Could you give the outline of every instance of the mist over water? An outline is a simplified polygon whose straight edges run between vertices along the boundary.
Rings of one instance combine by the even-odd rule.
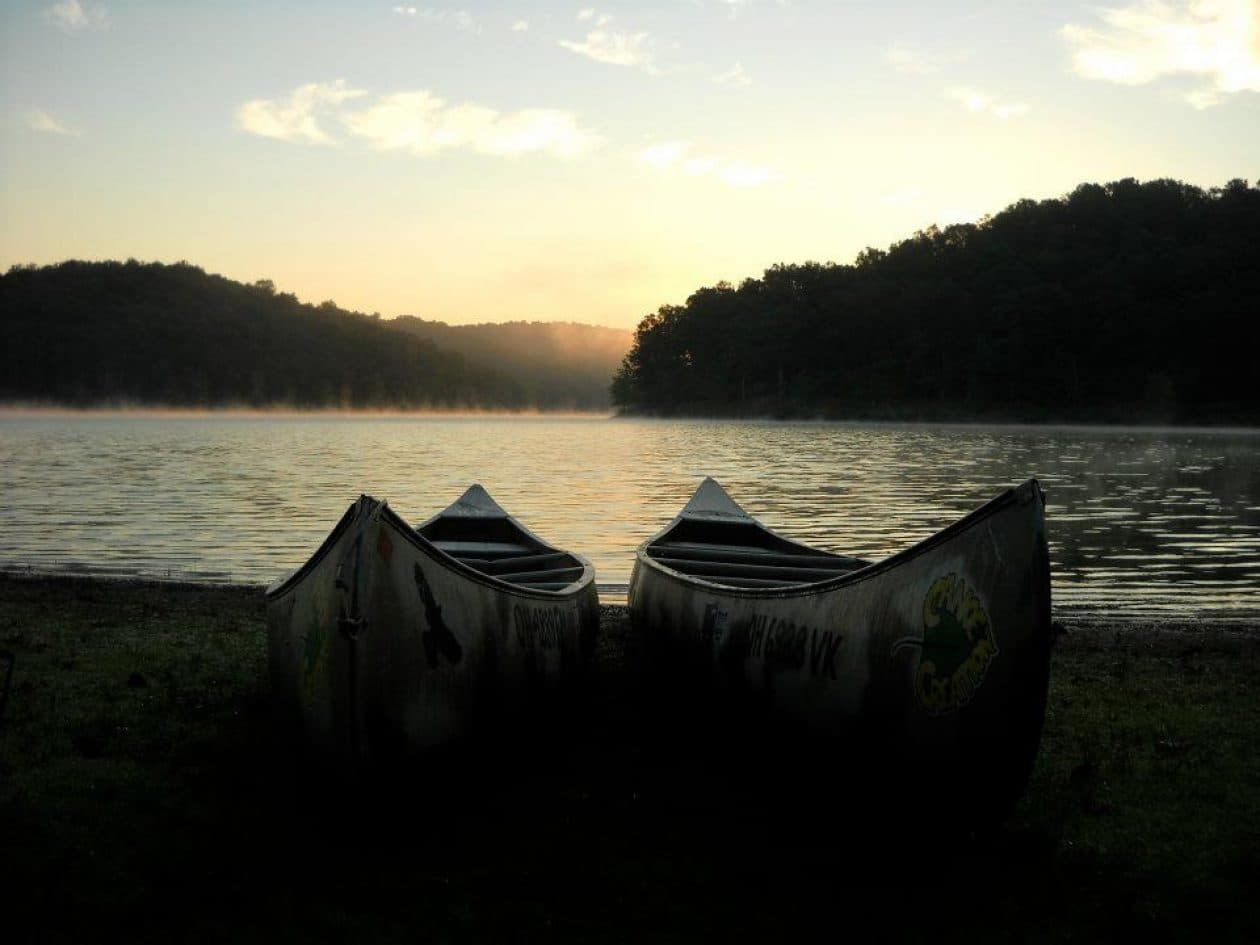
[[[606,599],[624,595],[636,546],[670,520],[704,475],[714,475],[750,513],[790,537],[847,554],[877,559],[922,540],[1011,485],[1036,475],[1047,492],[1055,609],[1060,614],[1180,618],[1255,617],[1260,609],[1260,431],[1137,430],[1027,427],[405,416],[9,416],[0,418],[0,568],[268,583],[304,562],[361,491],[387,499],[395,510],[417,524],[445,507],[475,480],[542,538],[592,558]]]

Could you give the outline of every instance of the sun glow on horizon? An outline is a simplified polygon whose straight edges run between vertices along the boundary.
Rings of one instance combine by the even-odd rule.
[[[1252,0],[1133,0],[1099,8],[1077,1],[1049,11],[986,9],[960,18],[923,2],[862,10],[814,1],[698,2],[667,9],[620,2],[563,11],[539,4],[363,7],[336,3],[305,11],[298,29],[285,9],[230,3],[209,11],[175,10],[154,18],[149,4],[23,2],[0,12],[8,113],[0,128],[0,266],[79,259],[183,260],[243,282],[267,278],[306,301],[449,322],[567,320],[632,328],[643,316],[720,280],[737,283],[781,262],[850,262],[867,246],[882,248],[927,226],[999,211],[1017,199],[1058,197],[1082,182],[1170,176],[1207,187],[1252,174],[1260,145],[1260,14]]]

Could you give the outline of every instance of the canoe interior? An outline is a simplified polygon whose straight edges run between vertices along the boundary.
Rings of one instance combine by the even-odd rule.
[[[829,580],[867,566],[869,561],[825,552],[792,542],[769,531],[753,520],[727,521],[683,517],[676,525],[660,536],[645,551],[658,564],[687,575],[717,585],[738,588],[772,588],[805,586]]]
[[[545,544],[506,516],[464,516],[443,514],[415,530],[440,550],[473,569],[493,578],[530,590],[559,591],[569,587],[582,577],[584,566],[574,555]]]

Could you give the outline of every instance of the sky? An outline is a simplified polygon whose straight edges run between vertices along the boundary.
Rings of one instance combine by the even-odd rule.
[[[850,262],[866,246],[883,248],[929,225],[977,220],[1023,198],[1061,197],[1082,182],[1171,177],[1205,187],[1260,178],[1260,0],[1153,0],[949,2],[746,0],[604,3],[183,2],[179,0],[5,0],[0,21],[0,267],[75,259],[184,260],[236,280],[268,279],[305,301],[448,321],[571,320],[629,328],[663,304],[680,304],[698,287],[753,277],[779,262]]]

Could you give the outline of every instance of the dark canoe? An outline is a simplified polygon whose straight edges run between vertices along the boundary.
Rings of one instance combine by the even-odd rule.
[[[505,512],[480,485],[473,485],[454,505],[414,529],[381,501],[362,495],[348,510],[308,563],[267,590],[270,665],[275,695],[317,750],[369,760],[390,760],[449,741],[550,694],[564,691],[587,664],[599,623],[593,565],[583,557],[551,547]]]
[[[1038,744],[1044,716],[1051,646],[1050,582],[1042,490],[1034,479],[1007,491],[939,533],[883,561],[871,562],[811,548],[773,533],[742,510],[714,480],[707,478],[676,519],[639,548],[628,594],[630,616],[670,676],[710,693],[709,682],[737,699],[723,703],[772,722],[774,731],[807,731],[876,748],[890,767],[924,781],[909,790],[926,803],[946,793],[980,809],[964,816],[1005,815],[1024,788]]]

